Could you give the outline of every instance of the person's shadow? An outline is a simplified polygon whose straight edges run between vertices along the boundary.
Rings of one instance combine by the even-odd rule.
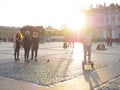
[[[85,79],[89,84],[89,86],[90,90],[92,90],[97,86],[99,85],[100,81],[99,75],[97,73],[94,68],[89,70],[82,69],[83,71],[83,75]]]
[[[61,58],[64,58],[65,60],[61,60],[61,61],[59,61],[58,65],[56,66],[56,69],[54,70],[54,72],[51,78],[54,78],[55,75],[56,75],[56,74],[59,70],[64,62],[67,62],[67,64],[65,66],[63,71],[63,76],[65,78],[66,77],[66,74],[70,64],[71,64],[72,60],[68,58],[71,56],[72,53],[73,53],[73,49],[70,49],[69,51],[65,51],[65,54],[62,55]],[[66,53],[67,53],[67,54]],[[67,55],[67,56],[66,56]]]

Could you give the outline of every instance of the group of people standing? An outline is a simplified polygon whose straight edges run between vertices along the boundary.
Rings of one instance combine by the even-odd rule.
[[[21,34],[22,33],[18,32],[16,34],[14,40],[14,57],[15,61],[19,60],[19,53],[21,46],[24,48],[24,59],[25,61],[29,61],[29,53],[31,49],[31,56],[30,60],[31,60],[35,59],[33,60],[37,61],[37,53],[38,55],[37,51],[38,53],[39,43],[39,36],[37,32],[33,32],[33,34],[31,38],[30,33],[29,31],[26,31],[24,36],[22,39]],[[85,36],[83,41],[84,49],[84,59],[85,63],[88,55],[89,56],[88,59],[89,63],[91,60],[91,52],[92,38],[90,34],[90,32],[86,31]]]
[[[31,49],[31,56],[30,60],[31,60],[35,59],[33,60],[37,61],[37,54],[39,46],[39,36],[37,32],[34,32],[31,38],[30,33],[31,32],[27,31],[26,30],[25,35],[22,39],[21,34],[20,32],[17,32],[14,38],[14,59],[15,61],[20,60],[19,57],[19,53],[21,46],[24,48],[24,59],[25,61],[29,61],[29,53]]]

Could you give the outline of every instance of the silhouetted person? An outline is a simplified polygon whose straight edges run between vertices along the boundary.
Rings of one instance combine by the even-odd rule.
[[[112,40],[109,36],[107,39],[107,46],[112,46]]]
[[[17,60],[19,60],[19,52],[21,45],[21,39],[20,32],[17,32],[14,38],[14,58],[15,62]]]
[[[31,55],[31,59],[32,61],[34,57],[35,61],[37,61],[37,53],[38,55],[37,51],[38,53],[39,44],[39,40],[38,33],[36,32],[33,33],[32,42],[32,46],[31,44],[32,48],[31,46],[32,50]],[[34,56],[34,54],[35,54],[35,55]]]
[[[30,33],[31,32],[27,31],[26,30],[25,35],[23,39],[23,43],[24,51],[24,57],[25,61],[28,61],[29,57],[29,53],[31,46],[31,40]]]

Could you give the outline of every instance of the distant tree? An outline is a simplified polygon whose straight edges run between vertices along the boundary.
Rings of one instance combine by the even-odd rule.
[[[20,29],[22,30],[20,30],[23,35],[25,35],[25,31],[30,31],[30,35],[32,36],[33,32],[38,32],[40,36],[44,36],[45,34],[45,28],[44,30],[43,26],[25,26]]]
[[[39,26],[35,27],[39,30],[39,35],[41,36],[45,36],[45,32],[46,32],[43,26]]]

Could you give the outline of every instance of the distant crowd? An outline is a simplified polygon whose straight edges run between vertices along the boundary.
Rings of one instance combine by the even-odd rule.
[[[8,38],[4,38],[0,37],[0,41],[7,42],[8,41],[9,42],[13,42],[13,37],[6,39]]]

